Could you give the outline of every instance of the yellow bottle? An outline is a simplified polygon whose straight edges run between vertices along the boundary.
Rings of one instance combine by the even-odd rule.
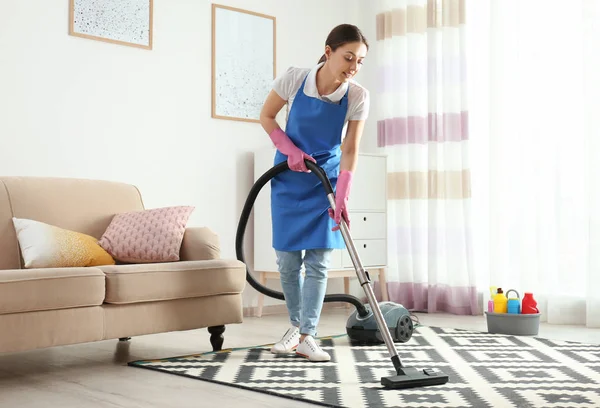
[[[494,297],[494,313],[507,313],[507,308],[508,300],[504,293],[503,292],[502,288],[498,288],[497,293]]]

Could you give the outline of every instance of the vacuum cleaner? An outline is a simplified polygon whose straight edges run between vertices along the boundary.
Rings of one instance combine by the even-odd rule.
[[[339,225],[341,232],[355,269],[358,280],[366,295],[369,304],[365,305],[357,298],[347,294],[329,294],[325,296],[324,302],[347,302],[353,304],[357,310],[349,317],[346,327],[347,334],[353,342],[368,343],[385,343],[396,372],[395,376],[381,377],[381,384],[386,388],[400,389],[444,384],[448,382],[448,376],[437,369],[420,369],[404,366],[400,359],[394,342],[406,342],[412,337],[413,325],[409,311],[401,305],[391,302],[378,303],[375,297],[368,272],[364,269],[344,218]],[[254,277],[245,261],[243,246],[246,227],[255,200],[263,186],[278,174],[290,169],[286,160],[266,172],[256,181],[247,198],[239,220],[236,236],[236,253],[238,259],[246,264],[246,280],[253,288],[267,296],[281,300],[285,300],[284,294],[266,287],[259,283]],[[319,178],[323,186],[331,207],[335,211],[335,197],[331,183],[323,169],[311,161],[305,159],[306,167]]]

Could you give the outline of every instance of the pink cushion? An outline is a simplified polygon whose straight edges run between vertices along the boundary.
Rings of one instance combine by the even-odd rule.
[[[122,262],[135,263],[165,262],[178,261],[180,249],[188,219],[195,208],[191,206],[176,206],[148,210],[129,212],[115,215],[110,224],[98,243],[103,248],[117,260]]]

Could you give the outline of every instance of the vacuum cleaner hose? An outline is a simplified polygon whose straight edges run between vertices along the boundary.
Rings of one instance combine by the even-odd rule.
[[[259,283],[254,277],[245,261],[243,245],[246,228],[251,211],[258,195],[263,186],[278,174],[289,169],[287,161],[283,161],[266,172],[256,181],[247,198],[239,220],[236,236],[236,249],[237,259],[246,264],[246,280],[254,289],[267,296],[281,300],[285,300],[284,294],[266,287]],[[346,294],[330,294],[325,295],[324,302],[345,302],[353,304],[356,308],[359,316],[364,317],[368,316],[370,313],[360,300],[354,296]],[[333,194],[333,189],[330,181],[325,172],[321,167],[309,160],[305,160],[306,167],[320,179],[324,187],[326,195]]]

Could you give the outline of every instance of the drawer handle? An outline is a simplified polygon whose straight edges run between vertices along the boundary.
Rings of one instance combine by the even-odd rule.
[[[365,245],[362,247],[366,248],[367,246],[367,244],[363,244]]]
[[[364,217],[364,221],[368,220],[367,219],[367,217]]]

